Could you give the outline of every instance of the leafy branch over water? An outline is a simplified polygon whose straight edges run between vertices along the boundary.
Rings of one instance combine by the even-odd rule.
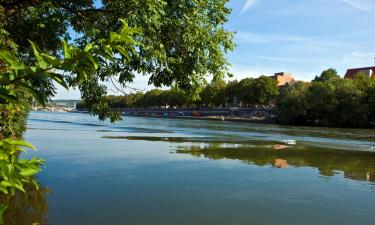
[[[30,144],[26,142],[21,140],[16,140],[6,139],[0,141],[0,191],[4,194],[9,194],[14,195],[17,190],[20,191],[25,192],[25,185],[32,183],[37,188],[39,188],[33,177],[36,174],[40,171],[44,161],[43,159],[33,158],[28,160],[24,159],[19,159],[19,155],[25,152],[24,147],[26,147],[35,150],[35,147]],[[3,214],[7,207],[8,206],[0,205],[0,216]],[[0,224],[4,223],[0,219]]]
[[[34,64],[29,65],[18,60],[17,56],[9,51],[0,51],[0,58],[7,69],[1,72],[0,81],[0,97],[4,100],[16,104],[20,102],[12,86],[21,87],[31,94],[32,97],[44,106],[47,100],[45,95],[29,82],[37,77],[49,78],[66,88],[77,86],[84,86],[86,81],[92,80],[95,73],[99,68],[99,63],[105,61],[112,61],[116,59],[115,54],[120,54],[125,61],[129,60],[129,51],[135,54],[135,49],[136,43],[132,36],[141,32],[136,29],[129,28],[125,21],[121,19],[122,27],[119,33],[112,32],[107,39],[100,39],[95,44],[89,43],[82,49],[68,44],[64,41],[62,42],[63,52],[63,58],[60,59],[43,52],[35,43],[30,42],[35,60]],[[106,103],[101,101],[101,95],[93,96],[86,101],[94,115],[99,115],[100,120],[110,117],[112,121],[119,119],[118,115],[113,113]]]
[[[126,23],[122,20],[123,27],[119,33],[111,33],[108,39],[102,39],[93,44],[89,44],[82,50],[63,42],[63,59],[59,59],[44,52],[32,42],[30,42],[32,47],[35,60],[34,64],[29,65],[18,60],[17,56],[11,52],[4,50],[0,52],[0,58],[2,65],[5,69],[0,72],[0,100],[7,104],[22,105],[22,100],[18,96],[16,87],[20,87],[41,104],[44,105],[47,100],[45,95],[39,90],[34,87],[30,81],[39,76],[51,79],[65,87],[84,85],[84,82],[88,80],[90,76],[94,76],[95,72],[99,68],[98,61],[103,60],[111,61],[115,59],[115,54],[122,54],[125,58],[129,57],[127,52],[134,48],[135,42],[131,36],[139,31],[128,27]],[[33,145],[21,140],[5,139],[0,141],[0,191],[6,194],[14,195],[17,190],[25,192],[24,185],[30,183],[37,185],[33,176],[39,172],[44,160],[35,158],[27,160],[19,158],[20,154],[24,152],[23,147],[35,149]],[[110,117],[112,121],[118,120],[119,116],[111,111],[107,104],[100,103],[100,99],[94,99],[91,103],[92,113],[102,119]],[[0,212],[2,213],[6,210],[6,206],[2,205]]]

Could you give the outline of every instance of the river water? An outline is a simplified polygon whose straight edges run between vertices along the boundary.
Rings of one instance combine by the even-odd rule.
[[[38,148],[37,152],[29,152],[25,157],[37,156],[47,159],[46,166],[38,177],[41,189],[31,190],[28,195],[18,199],[20,207],[14,206],[13,223],[25,225],[34,223],[60,225],[181,225],[278,225],[282,224],[293,225],[375,225],[375,130],[296,127],[215,121],[202,121],[156,118],[127,117],[115,124],[100,122],[86,114],[37,112],[30,114],[26,139]]]

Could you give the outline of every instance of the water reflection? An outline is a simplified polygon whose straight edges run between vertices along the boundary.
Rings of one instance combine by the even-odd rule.
[[[205,145],[181,146],[175,151],[180,154],[189,154],[196,157],[203,157],[215,160],[229,159],[234,160],[239,160],[245,163],[254,164],[260,166],[270,165],[276,168],[285,169],[291,167],[313,167],[319,170],[321,175],[329,177],[333,176],[339,172],[343,172],[345,178],[360,181],[367,181],[375,185],[375,153],[369,152],[352,151],[332,149],[294,146],[290,146],[278,144],[272,146],[262,145],[256,147],[247,145],[237,145],[209,144]]]
[[[3,195],[0,196],[0,200],[1,204],[9,205],[4,215],[4,219],[5,225],[31,225],[35,224],[42,225],[48,225],[47,215],[48,209],[47,196],[50,192],[49,188],[43,187],[37,189],[32,185],[28,185],[25,187],[26,193],[18,192],[13,196]]]
[[[288,160],[280,159],[276,159],[275,162],[274,166],[278,168],[285,169],[283,168],[288,168],[289,166],[288,162],[286,161]]]

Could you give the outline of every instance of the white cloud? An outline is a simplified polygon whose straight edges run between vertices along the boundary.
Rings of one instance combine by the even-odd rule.
[[[308,37],[291,35],[277,34],[259,34],[247,32],[238,32],[235,36],[235,38],[237,42],[250,43],[260,43],[281,42],[306,42],[310,40],[310,38]]]
[[[267,56],[260,56],[256,57],[257,59],[264,60],[272,61],[287,62],[305,62],[303,63],[311,62],[311,60],[304,59],[298,58],[283,57]]]
[[[79,90],[77,89],[73,89],[71,88],[68,90],[61,86],[57,84],[55,84],[57,93],[56,94],[54,97],[52,97],[53,100],[60,99],[58,100],[65,99],[73,99],[77,100],[81,98],[81,95]]]
[[[316,50],[323,50],[328,48],[337,47],[341,47],[347,43],[342,42],[344,41],[339,40],[335,37],[322,37],[302,36],[290,34],[262,34],[247,32],[238,32],[235,36],[235,42],[241,44],[268,44],[266,45],[273,44],[277,44],[281,45],[285,47],[290,46],[294,48],[298,45],[298,47],[308,48],[312,48]]]
[[[369,2],[370,1],[362,0],[338,0],[356,9],[363,11],[370,11],[373,7],[374,5]]]
[[[342,55],[342,56],[339,61],[334,62],[334,65],[338,67],[348,68],[363,67],[373,66],[374,62],[375,52],[351,51],[353,52],[349,52],[346,54]]]
[[[230,80],[241,80],[245,78],[253,77],[254,78],[258,77],[262,74],[268,74],[263,70],[258,70],[258,68],[254,69],[250,69],[247,67],[243,67],[233,66],[229,68],[231,74],[232,73],[234,75],[233,78],[229,79]],[[271,72],[269,71],[267,71],[267,72]]]
[[[241,13],[244,13],[245,12],[254,6],[257,1],[258,0],[246,0],[246,2],[243,8],[242,9]]]
[[[235,40],[236,42],[251,43],[266,43],[270,42],[270,38],[269,37],[265,35],[261,35],[247,32],[239,32],[235,34]]]

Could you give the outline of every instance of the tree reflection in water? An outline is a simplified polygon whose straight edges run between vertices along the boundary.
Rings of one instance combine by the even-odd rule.
[[[345,178],[360,181],[367,181],[375,185],[375,152],[351,151],[338,149],[297,146],[268,145],[234,145],[219,143],[212,143],[208,145],[179,146],[176,152],[182,154],[190,154],[196,157],[205,157],[214,160],[230,159],[239,160],[245,163],[254,164],[260,166],[270,165],[276,168],[301,167],[310,167],[319,169],[321,175],[329,177],[335,175],[339,171],[343,172]]]
[[[5,211],[4,218],[5,225],[31,225],[35,224],[42,225],[48,225],[47,216],[48,209],[47,196],[51,191],[46,187],[42,187],[40,186],[37,190],[34,185],[29,185],[25,187],[26,193],[18,192],[13,196],[0,195],[0,202],[8,206],[7,210]]]

